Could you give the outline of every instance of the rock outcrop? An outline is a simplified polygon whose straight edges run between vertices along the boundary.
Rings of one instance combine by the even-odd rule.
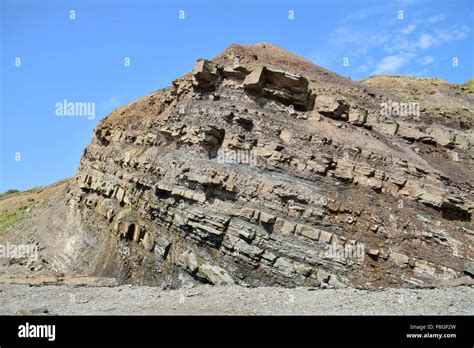
[[[206,282],[219,285],[230,284],[298,286],[355,286],[360,287],[437,285],[472,276],[474,226],[472,222],[473,204],[472,133],[458,127],[430,125],[429,115],[421,114],[421,120],[380,116],[380,105],[390,99],[401,102],[398,96],[338,76],[273,45],[260,44],[250,46],[234,45],[212,60],[198,60],[193,72],[174,81],[172,87],[156,92],[118,109],[99,123],[91,143],[85,151],[74,183],[70,187],[67,199],[82,227],[87,233],[108,235],[108,249],[92,272],[112,276],[131,282],[179,286],[188,282]]]

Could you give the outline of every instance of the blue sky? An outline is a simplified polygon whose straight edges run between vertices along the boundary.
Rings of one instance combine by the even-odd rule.
[[[90,141],[97,122],[119,106],[171,84],[172,80],[190,71],[198,57],[212,58],[233,43],[272,42],[303,56],[328,69],[357,80],[379,73],[408,74],[423,77],[440,77],[454,83],[462,83],[474,76],[474,2],[470,0],[430,0],[370,1],[366,0],[288,1],[255,0],[251,1],[150,1],[143,0],[115,1],[107,0],[86,1],[43,1],[1,0],[0,120],[0,192],[13,188],[24,190],[36,186],[49,184],[75,174],[84,148]],[[65,101],[95,103],[95,117],[61,117],[56,115],[56,103]],[[130,58],[130,66],[124,66],[125,57]],[[184,10],[184,19],[179,18],[180,10]],[[457,59],[457,66],[453,66],[453,59]],[[71,9],[76,17],[71,19]]]

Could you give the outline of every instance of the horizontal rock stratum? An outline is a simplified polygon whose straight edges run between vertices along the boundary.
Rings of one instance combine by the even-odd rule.
[[[193,72],[175,80],[171,87],[153,93],[116,110],[99,123],[91,143],[85,150],[78,173],[73,180],[54,192],[53,205],[41,215],[23,226],[23,237],[10,233],[10,239],[32,237],[40,246],[44,267],[61,272],[113,277],[125,282],[176,287],[194,283],[294,286],[409,287],[454,285],[473,281],[473,144],[472,121],[474,106],[473,93],[458,86],[429,84],[430,88],[445,101],[445,109],[424,104],[422,99],[412,109],[414,90],[384,88],[376,77],[360,83],[330,72],[277,46],[263,43],[254,45],[233,45],[212,60],[198,59]],[[425,80],[413,79],[414,83],[425,89]],[[447,117],[446,110],[456,110],[456,117]],[[394,80],[393,88],[403,77],[386,77]],[[390,113],[380,112],[388,105]]]

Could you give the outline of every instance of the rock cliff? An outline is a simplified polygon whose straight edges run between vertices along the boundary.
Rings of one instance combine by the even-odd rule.
[[[405,287],[450,285],[471,280],[474,274],[473,176],[473,92],[451,85],[451,100],[458,99],[456,118],[447,118],[444,109],[407,98],[406,89],[385,88],[375,78],[359,83],[330,72],[277,46],[266,44],[233,45],[212,60],[198,59],[193,72],[175,80],[170,87],[153,93],[116,110],[99,123],[91,143],[85,150],[78,173],[64,190],[62,198],[50,212],[61,211],[66,222],[58,228],[70,242],[55,248],[59,244],[49,243],[49,251],[60,270],[115,277],[122,281],[175,287],[193,283],[299,286]]]

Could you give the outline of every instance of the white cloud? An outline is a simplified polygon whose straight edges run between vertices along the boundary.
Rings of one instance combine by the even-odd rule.
[[[469,34],[471,30],[472,29],[468,26],[466,25],[461,27],[457,26],[454,26],[449,29],[440,30],[436,30],[437,37],[440,43],[444,43],[449,42],[453,40],[458,40],[465,39]]]
[[[428,65],[434,62],[434,58],[431,56],[426,56],[422,57],[419,61],[421,65]]]
[[[449,29],[439,30],[435,30],[435,32],[431,34],[425,33],[421,35],[417,43],[416,47],[423,49],[427,49],[434,46],[437,46],[448,43],[455,40],[461,40],[466,38],[469,34],[471,30],[469,26],[464,26],[460,27],[454,26]]]
[[[428,34],[422,34],[419,39],[418,42],[418,46],[422,49],[426,49],[432,46],[437,43],[435,38],[432,35]]]
[[[444,14],[440,14],[431,17],[427,19],[427,22],[433,24],[439,22],[444,21],[446,17]]]
[[[387,74],[396,73],[399,69],[408,64],[413,55],[411,54],[401,54],[395,55],[385,57],[376,65],[376,69],[373,74]]]
[[[469,26],[466,25],[462,27],[458,29],[458,28],[453,29],[456,39],[462,39],[466,38],[469,34],[471,30]]]
[[[355,20],[364,20],[375,17],[379,17],[385,15],[390,12],[393,6],[389,3],[384,4],[380,2],[376,6],[368,7],[361,8],[360,10],[353,12],[342,18],[342,22],[351,22]]]
[[[403,52],[416,52],[421,49],[422,50],[446,44],[455,40],[461,40],[467,38],[470,33],[471,29],[468,25],[460,26],[455,25],[447,29],[436,29],[429,32],[424,32],[417,40],[412,40],[406,35],[396,35],[390,40],[388,44],[385,44],[384,49],[387,53],[391,54]]]
[[[449,43],[468,39],[471,34],[471,26],[460,23],[449,26],[445,21],[447,17],[443,14],[438,14],[431,16],[412,16],[410,21],[403,24],[398,21],[393,21],[393,7],[376,6],[372,8],[364,9],[340,19],[338,26],[328,34],[324,45],[310,57],[314,62],[331,70],[335,70],[344,74],[364,75],[368,73],[376,74],[407,73],[418,67],[423,67],[422,72],[430,68],[435,61],[430,50],[437,47],[448,47]],[[343,57],[349,57],[351,64],[350,68],[341,68]]]
[[[378,46],[388,42],[390,35],[383,31],[375,32],[365,29],[356,29],[345,26],[339,26],[334,29],[328,37],[328,41],[323,50],[314,53],[310,59],[316,64],[329,68],[334,64],[335,57],[339,57],[342,62],[342,57],[363,57],[367,56],[369,51]]]
[[[409,25],[401,30],[401,32],[402,34],[407,35],[414,31],[416,29],[416,25],[412,24]]]

